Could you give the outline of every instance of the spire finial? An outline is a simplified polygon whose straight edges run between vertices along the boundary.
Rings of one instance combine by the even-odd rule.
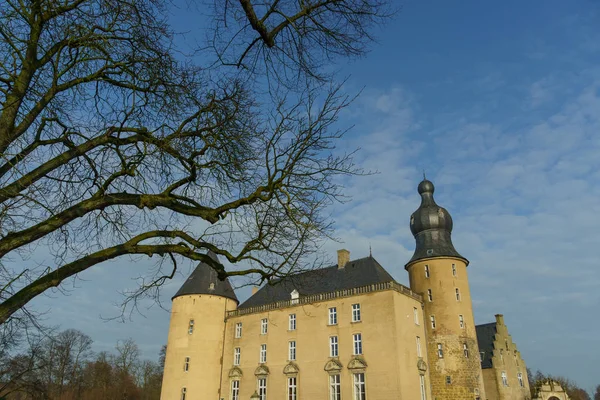
[[[372,252],[371,243],[369,243],[369,257],[372,258]]]
[[[423,169],[423,180],[427,180],[426,176],[425,169]]]

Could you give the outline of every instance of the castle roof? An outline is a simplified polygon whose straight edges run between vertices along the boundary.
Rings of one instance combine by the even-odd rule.
[[[492,368],[492,358],[494,347],[494,339],[497,332],[496,322],[491,322],[493,323],[489,323],[478,325],[476,325],[476,332],[479,350],[479,351],[484,353],[484,356],[482,360],[481,367],[483,369],[488,368]]]
[[[201,262],[192,273],[173,297],[173,299],[179,296],[198,294],[207,294],[225,297],[239,302],[231,285],[228,279],[222,281],[218,279],[217,272],[205,262]],[[217,255],[211,251],[208,251],[207,255],[216,262],[219,262]]]
[[[354,288],[373,284],[395,281],[392,277],[374,258],[370,256],[348,262],[343,268],[339,268],[337,265],[290,275],[281,279],[274,280],[263,287],[238,307],[240,309],[254,307],[279,301],[290,300],[292,291],[297,290],[300,296],[304,296]]]
[[[464,260],[468,265],[468,260],[459,254],[454,247],[451,238],[451,234],[453,227],[453,222],[450,213],[444,208],[439,206],[435,201],[433,195],[435,188],[431,181],[424,179],[418,186],[418,192],[421,197],[421,203],[418,209],[411,215],[410,224],[411,231],[415,237],[416,245],[415,251],[412,257],[406,265],[407,267],[416,261],[436,257],[454,257]]]

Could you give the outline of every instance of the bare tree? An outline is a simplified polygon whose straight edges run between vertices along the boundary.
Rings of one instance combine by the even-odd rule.
[[[597,387],[596,385],[594,396],[594,400],[600,400],[600,385],[598,385]]]
[[[331,221],[324,211],[331,202],[344,200],[340,176],[362,172],[352,162],[351,153],[338,153],[334,147],[345,131],[337,126],[339,112],[352,101],[334,82],[329,67],[336,58],[363,54],[370,40],[369,27],[388,15],[381,0],[265,1],[215,0],[214,15],[198,16],[216,20],[213,32],[198,52],[207,65],[199,65],[192,56],[186,58],[174,44],[173,33],[165,18],[170,2],[159,0],[37,0],[27,2],[7,0],[0,9],[0,277],[0,324],[5,322],[35,297],[101,262],[123,256],[156,257],[169,262],[140,277],[139,288],[129,293],[130,299],[152,294],[175,273],[181,260],[204,261],[213,267],[221,278],[236,275],[251,275],[262,281],[286,274],[305,264],[319,248],[319,241],[332,233]],[[52,253],[50,261],[37,265],[28,256],[40,245]],[[228,269],[205,254],[209,249],[236,266]]]

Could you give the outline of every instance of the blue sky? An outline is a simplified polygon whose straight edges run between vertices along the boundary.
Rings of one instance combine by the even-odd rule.
[[[380,40],[366,57],[346,65],[342,71],[350,76],[345,88],[350,92],[364,89],[360,98],[344,113],[342,123],[355,125],[342,147],[361,147],[357,160],[363,167],[381,172],[377,175],[352,179],[346,188],[354,201],[334,208],[338,236],[344,243],[326,243],[332,257],[339,247],[349,248],[353,259],[368,255],[371,244],[374,256],[400,283],[409,284],[403,267],[415,247],[407,221],[420,202],[416,189],[424,169],[436,186],[436,201],[450,211],[455,223],[453,238],[456,249],[470,260],[469,273],[476,323],[492,322],[495,314],[501,312],[529,368],[569,377],[588,390],[599,383],[596,362],[600,357],[600,322],[597,318],[600,300],[598,262],[600,206],[600,5],[598,1],[438,1],[407,1],[396,18],[376,32]],[[152,263],[142,259],[132,263],[122,260],[100,266],[80,276],[67,297],[58,292],[35,300],[34,307],[49,311],[47,321],[82,330],[92,336],[97,350],[110,349],[118,339],[135,338],[147,358],[157,359],[159,349],[167,339],[170,299],[182,282],[183,274],[164,288],[164,310],[153,306],[123,323],[101,319],[117,315],[118,291],[133,286],[132,278]],[[248,287],[238,292],[241,299],[248,297]]]

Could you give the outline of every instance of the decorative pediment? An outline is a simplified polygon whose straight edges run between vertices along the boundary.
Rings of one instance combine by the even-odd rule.
[[[229,378],[241,378],[243,374],[241,369],[237,367],[234,367],[230,369],[229,374]]]
[[[298,374],[299,370],[299,368],[294,362],[290,362],[284,367],[283,372],[284,374],[289,375],[294,375]]]
[[[330,359],[325,365],[324,370],[330,373],[335,372],[339,372],[343,367],[341,363],[336,359]]]
[[[420,358],[417,363],[417,367],[419,371],[420,375],[425,375],[425,374],[427,370],[427,366],[426,362],[422,359]]]
[[[256,375],[254,376],[265,376],[269,374],[269,368],[265,365],[259,365],[256,369],[254,374]]]
[[[366,362],[363,358],[356,356],[357,357],[352,358],[348,364],[348,369],[352,370],[363,369],[363,370],[367,367],[367,363]]]

